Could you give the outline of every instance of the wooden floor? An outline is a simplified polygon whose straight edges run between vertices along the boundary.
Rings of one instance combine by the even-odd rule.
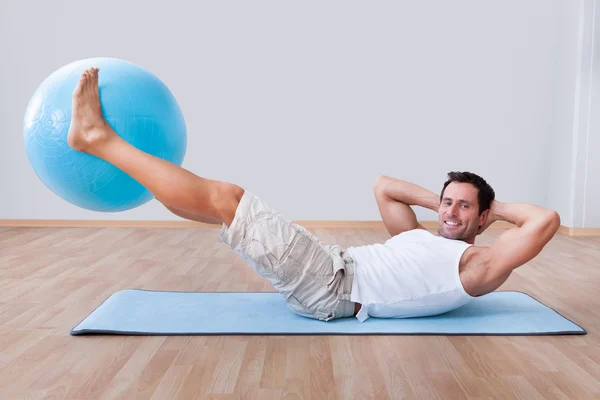
[[[272,291],[271,286],[217,239],[219,229],[19,228],[0,228],[0,399],[241,399],[352,399],[356,398],[391,399],[513,399],[600,399],[600,237],[578,238],[557,235],[538,257],[515,273],[500,290],[523,290],[588,330],[585,336],[482,337],[408,336],[327,336],[141,337],[123,336],[72,337],[68,332],[111,294],[123,288],[135,288],[182,291]],[[343,246],[366,244],[387,240],[387,234],[381,230],[309,229],[327,243],[337,243]],[[480,245],[488,245],[503,230],[489,230],[477,240]]]

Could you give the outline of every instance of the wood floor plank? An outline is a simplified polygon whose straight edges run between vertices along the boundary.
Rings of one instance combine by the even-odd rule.
[[[182,291],[273,291],[271,285],[218,240],[219,229],[201,228],[162,229],[89,228],[0,228],[0,398],[33,399],[295,399],[401,398],[406,399],[491,399],[495,398],[600,399],[600,238],[556,236],[538,257],[516,271],[500,289],[527,293],[588,330],[586,336],[286,336],[104,336],[72,337],[68,332],[114,292],[129,288]],[[346,246],[383,242],[390,237],[382,229],[313,229],[308,229],[325,243]],[[503,230],[494,229],[479,237],[478,244],[489,245]]]

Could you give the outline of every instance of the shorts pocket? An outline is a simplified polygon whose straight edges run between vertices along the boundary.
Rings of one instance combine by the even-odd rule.
[[[300,232],[291,223],[275,213],[267,212],[263,212],[258,214],[254,220],[249,223],[245,231],[242,241],[242,247],[246,256],[266,270],[271,273],[277,273],[277,269],[285,262],[294,248],[300,236]]]

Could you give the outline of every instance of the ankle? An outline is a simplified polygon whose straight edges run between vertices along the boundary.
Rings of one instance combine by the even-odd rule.
[[[109,154],[117,141],[122,140],[112,129],[107,123],[102,126],[96,126],[87,131],[86,135],[88,151],[91,154],[104,157],[105,154]]]

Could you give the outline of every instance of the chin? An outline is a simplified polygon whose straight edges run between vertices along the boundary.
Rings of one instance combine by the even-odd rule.
[[[450,239],[454,239],[454,236],[451,234],[450,234],[443,229],[442,229],[437,232],[441,235],[440,236]]]
[[[439,235],[448,239],[461,240],[465,240],[463,233],[459,232],[453,233],[449,233],[442,229],[443,230],[439,230]]]

